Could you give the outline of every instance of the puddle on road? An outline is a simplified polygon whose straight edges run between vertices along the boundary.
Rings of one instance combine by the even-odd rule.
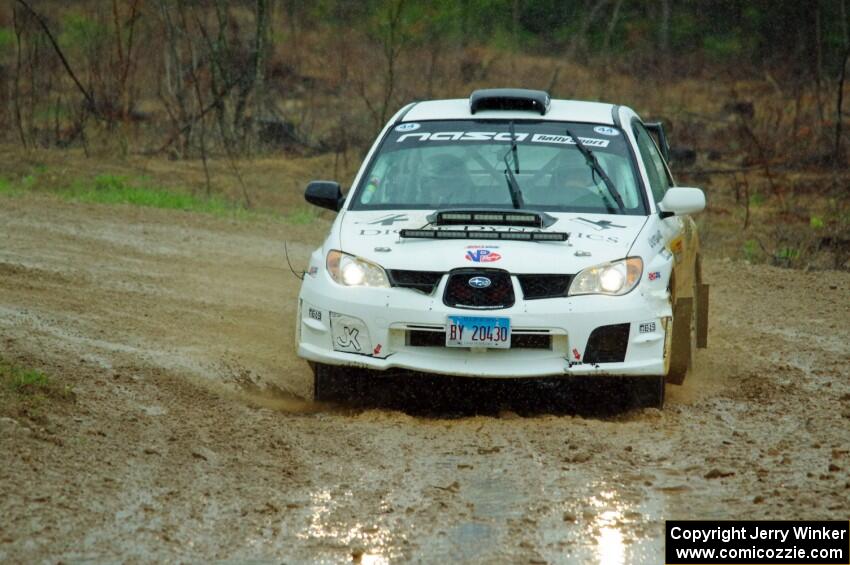
[[[312,549],[305,552],[311,561],[319,563],[337,563],[346,551],[350,558],[363,564],[384,564],[404,558],[403,546],[406,540],[396,534],[380,519],[376,521],[365,516],[362,520],[346,521],[335,516],[338,510],[354,503],[352,491],[346,491],[341,496],[333,497],[330,489],[324,488],[309,493],[310,504],[306,509],[307,526],[296,534],[297,538],[308,542]]]
[[[484,562],[537,559],[552,563],[598,563],[602,564],[655,563],[663,553],[663,526],[668,494],[605,466],[591,465],[562,469],[560,465],[551,468],[541,462],[522,464],[531,453],[521,438],[539,428],[522,426],[537,419],[512,416],[512,423],[502,429],[500,416],[476,424],[478,432],[484,425],[489,443],[501,446],[497,451],[468,452],[468,439],[454,431],[435,454],[424,443],[408,463],[417,473],[406,474],[400,482],[388,482],[358,464],[332,473],[352,480],[352,473],[361,477],[354,492],[342,483],[326,482],[308,492],[298,508],[287,514],[280,541],[290,548],[289,557],[329,563],[352,559],[361,563],[385,563],[401,560],[433,562]],[[355,420],[364,434],[387,433],[386,441],[399,441],[395,433],[421,438],[415,431],[428,422],[455,422],[446,426],[462,428],[470,414],[435,415],[432,401],[424,416],[415,410],[396,412],[376,402],[368,413],[378,412],[387,416],[379,421]],[[286,412],[319,412],[344,419],[365,407],[312,404],[277,389],[265,388],[239,381],[243,399],[254,405]],[[445,389],[435,389],[452,401],[465,395],[446,394]],[[536,400],[541,393],[525,391],[527,399]],[[503,396],[497,395],[492,405],[501,404]],[[490,398],[479,393],[478,401]]]
[[[541,521],[539,553],[549,563],[597,563],[607,565],[618,565],[628,563],[655,563],[663,553],[663,515],[664,503],[657,493],[640,489],[630,492],[623,491],[605,481],[591,481],[580,493],[561,491],[554,496],[563,501]]]
[[[622,492],[608,482],[577,477],[575,487],[551,488],[507,474],[494,467],[464,481],[455,493],[459,507],[472,507],[471,512],[462,515],[447,508],[445,518],[420,522],[413,516],[399,520],[391,514],[346,520],[345,515],[358,505],[350,491],[334,496],[330,489],[319,489],[310,493],[310,504],[302,510],[306,523],[295,536],[305,543],[300,549],[317,562],[337,562],[349,555],[363,563],[388,563],[399,559],[430,562],[489,562],[519,559],[542,559],[549,563],[597,563],[607,565],[631,563],[655,563],[663,553],[663,494],[641,488]],[[409,493],[396,492],[388,497],[409,500]],[[542,499],[549,502],[536,510]]]

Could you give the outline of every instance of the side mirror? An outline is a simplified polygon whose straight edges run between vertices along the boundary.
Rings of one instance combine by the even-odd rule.
[[[308,185],[305,192],[305,197],[306,201],[314,205],[331,210],[336,212],[340,210],[344,202],[344,198],[339,183],[332,181],[311,181]]]
[[[694,214],[700,212],[705,208],[706,202],[704,193],[700,188],[680,187],[672,187],[667,190],[664,197],[658,206],[661,211],[662,218],[678,215],[683,215]]]

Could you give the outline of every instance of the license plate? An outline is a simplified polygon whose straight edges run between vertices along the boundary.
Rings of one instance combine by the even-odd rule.
[[[446,347],[476,347],[499,348],[510,348],[510,319],[502,317],[449,316],[446,332]]]

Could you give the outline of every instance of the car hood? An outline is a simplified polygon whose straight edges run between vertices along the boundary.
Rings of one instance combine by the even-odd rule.
[[[558,221],[543,229],[522,227],[490,226],[470,226],[466,228],[493,231],[545,231],[570,233],[566,242],[538,242],[505,240],[409,239],[399,237],[399,230],[421,228],[428,223],[426,217],[434,211],[411,211],[346,211],[339,224],[340,247],[342,251],[368,259],[388,269],[443,271],[465,267],[483,267],[504,269],[514,273],[555,273],[573,274],[586,267],[603,262],[624,258],[647,220],[646,216],[558,213],[548,213]],[[462,226],[450,226],[454,229]]]

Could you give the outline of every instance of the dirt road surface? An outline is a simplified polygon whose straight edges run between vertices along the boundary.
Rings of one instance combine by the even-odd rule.
[[[0,562],[214,560],[287,562],[496,561],[571,563],[660,562],[665,518],[847,518],[850,497],[850,274],[837,272],[800,272],[709,258],[705,266],[713,287],[710,347],[698,355],[700,369],[681,387],[669,388],[666,409],[630,409],[617,389],[584,389],[578,402],[569,387],[514,386],[479,389],[450,381],[379,384],[372,398],[349,406],[312,405],[297,398],[308,389],[309,368],[294,355],[293,330],[298,284],[284,262],[283,243],[287,239],[294,264],[302,265],[328,225],[325,221],[305,227],[143,209],[78,205],[32,196],[0,199],[0,356],[24,366],[39,368],[76,390],[76,404],[50,415],[46,426],[6,417],[0,423]],[[554,410],[550,404],[560,394],[568,409]]]

